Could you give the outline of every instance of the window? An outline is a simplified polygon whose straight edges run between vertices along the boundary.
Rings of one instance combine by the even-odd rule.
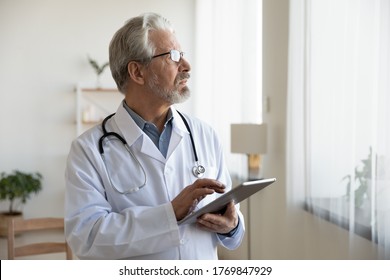
[[[262,96],[261,92],[262,84],[262,63],[261,59],[262,51],[261,31],[262,27],[262,1],[254,0],[198,0],[196,4],[196,49],[193,74],[195,83],[193,92],[197,94],[193,98],[195,115],[211,124],[216,130],[222,142],[227,158],[227,163],[233,175],[246,170],[246,158],[242,155],[230,154],[230,123],[262,123]]]
[[[307,209],[355,233],[377,242],[381,257],[390,258],[390,208],[387,204],[390,199],[390,116],[388,109],[390,105],[390,3],[384,0],[334,1],[321,0],[315,1],[291,1],[289,92],[288,111],[288,179],[291,183],[290,190],[295,202],[304,202]]]

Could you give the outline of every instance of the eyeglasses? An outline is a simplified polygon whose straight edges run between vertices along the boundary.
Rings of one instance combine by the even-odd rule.
[[[151,59],[162,56],[169,54],[170,54],[170,59],[175,62],[180,62],[181,58],[182,57],[184,56],[184,52],[181,52],[177,50],[171,50],[168,52],[164,53],[153,56],[152,57]]]

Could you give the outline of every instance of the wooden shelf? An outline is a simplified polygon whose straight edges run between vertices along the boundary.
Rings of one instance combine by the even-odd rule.
[[[124,98],[123,94],[119,92],[115,85],[104,85],[101,87],[97,87],[93,84],[78,83],[75,89],[76,95],[76,125],[77,135],[80,135],[84,131],[94,125],[99,124],[108,115],[116,111],[120,103]]]
[[[87,92],[100,92],[104,93],[111,92],[117,92],[119,91],[115,88],[82,88],[82,91]]]

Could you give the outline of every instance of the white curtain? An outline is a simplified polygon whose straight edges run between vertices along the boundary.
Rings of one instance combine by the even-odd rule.
[[[289,77],[288,100],[287,178],[290,204],[303,205],[310,211],[341,226],[348,230],[351,238],[360,235],[372,241],[373,247],[378,249],[378,258],[390,259],[390,0],[290,0]]]
[[[262,50],[261,31],[262,9],[261,0],[196,0],[196,24],[195,37],[196,47],[195,59],[193,63],[194,91],[194,114],[212,125],[216,130],[222,141],[226,155],[228,164],[232,174],[243,176],[246,169],[246,156],[230,154],[230,123],[262,123],[262,97],[261,90],[262,86],[261,59]]]

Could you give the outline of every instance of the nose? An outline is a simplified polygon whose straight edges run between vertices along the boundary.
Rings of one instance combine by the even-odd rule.
[[[181,57],[179,68],[179,71],[182,72],[190,72],[191,68],[191,66],[189,62],[183,57]]]

